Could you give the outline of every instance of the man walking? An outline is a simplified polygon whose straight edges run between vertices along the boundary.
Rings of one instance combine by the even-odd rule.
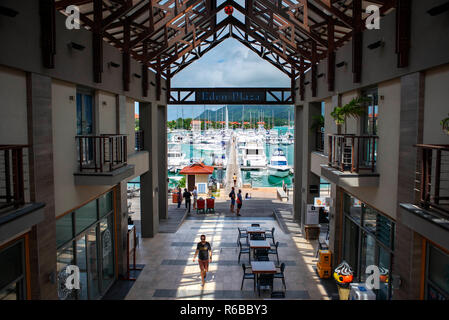
[[[234,187],[232,187],[231,191],[229,195],[229,196],[231,200],[230,212],[233,213],[234,213],[235,199],[235,194]]]
[[[202,286],[204,286],[208,270],[209,262],[212,262],[212,251],[211,246],[208,241],[206,243],[206,238],[205,234],[200,236],[201,241],[197,244],[197,248],[194,255],[193,259],[193,263],[198,255],[198,261],[200,268],[201,274]]]
[[[188,207],[188,211],[190,214],[191,206],[191,193],[186,189],[184,189],[183,197],[185,198],[185,202],[186,210]]]
[[[182,191],[181,187],[178,187],[178,193],[177,191],[178,197],[178,208],[180,208],[182,201]]]
[[[243,203],[242,191],[239,189],[237,197],[237,216],[241,216],[240,211],[241,208]]]
[[[197,187],[195,185],[193,192],[192,190],[193,198],[193,209],[196,210],[197,201],[198,195]]]

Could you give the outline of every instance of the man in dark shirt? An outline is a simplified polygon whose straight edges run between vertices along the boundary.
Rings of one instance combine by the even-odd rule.
[[[231,191],[229,195],[229,196],[231,200],[230,212],[233,213],[234,213],[235,199],[236,196],[235,195],[234,187],[232,187]]]
[[[190,214],[191,204],[191,193],[186,189],[184,189],[183,197],[185,198],[185,202],[186,210],[188,207],[188,211]]]
[[[193,261],[194,263],[196,258],[198,255],[198,262],[200,267],[201,273],[202,286],[204,286],[206,277],[206,273],[208,272],[209,261],[210,263],[212,260],[212,251],[209,242],[206,242],[206,237],[205,235],[201,235],[201,240],[202,241],[197,244],[197,248],[194,255]]]

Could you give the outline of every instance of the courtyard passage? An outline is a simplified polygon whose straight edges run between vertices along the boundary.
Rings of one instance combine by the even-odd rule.
[[[248,227],[257,222],[263,228],[270,229],[275,226],[274,240],[279,242],[279,259],[286,264],[285,275],[287,289],[285,299],[330,299],[321,280],[318,277],[315,270],[316,260],[316,242],[306,241],[299,233],[284,233],[273,216],[258,217],[233,217],[218,215],[194,215],[186,218],[176,233],[159,233],[153,238],[141,239],[137,254],[137,264],[144,266],[136,281],[128,293],[125,299],[259,299],[270,298],[270,290],[262,291],[260,298],[253,288],[253,280],[245,280],[243,290],[240,290],[243,276],[242,263],[248,264],[248,254],[242,254],[240,264],[238,262],[239,249],[237,245],[238,227]],[[206,240],[211,244],[213,252],[213,260],[209,267],[205,285],[202,288],[198,262],[192,261],[195,250],[201,234],[206,235]],[[274,278],[274,291],[283,291],[282,281]],[[276,255],[269,255],[270,260],[276,262]]]

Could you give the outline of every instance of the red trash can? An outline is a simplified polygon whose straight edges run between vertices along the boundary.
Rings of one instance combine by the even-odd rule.
[[[176,203],[177,205],[178,201],[178,193],[173,193],[172,198],[172,203]]]
[[[197,214],[199,211],[203,211],[201,212],[205,213],[205,200],[203,199],[198,199],[197,202]]]
[[[214,205],[215,199],[209,198],[207,200],[206,198],[207,208],[207,212],[214,212]]]

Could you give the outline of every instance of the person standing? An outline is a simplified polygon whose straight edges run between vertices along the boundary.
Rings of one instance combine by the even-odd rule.
[[[181,187],[178,187],[178,208],[180,208],[182,201],[182,192]]]
[[[204,286],[208,270],[209,262],[212,262],[212,251],[211,246],[208,241],[207,243],[205,234],[200,236],[201,241],[197,244],[197,248],[194,255],[193,259],[193,263],[198,255],[198,261],[201,273],[202,286]]]
[[[234,172],[233,179],[234,187],[236,187],[237,181],[237,177],[235,173]]]
[[[237,196],[237,216],[241,216],[240,211],[242,207],[243,202],[242,191],[239,189]]]
[[[198,195],[197,186],[195,186],[193,192],[192,190],[193,200],[193,209],[196,210],[197,201]]]
[[[188,211],[190,214],[191,206],[191,194],[185,187],[184,191],[183,196],[185,198],[185,202],[186,210],[188,207]]]
[[[235,192],[234,187],[232,187],[231,191],[229,195],[229,196],[231,200],[230,212],[233,213],[234,213],[235,201]]]

